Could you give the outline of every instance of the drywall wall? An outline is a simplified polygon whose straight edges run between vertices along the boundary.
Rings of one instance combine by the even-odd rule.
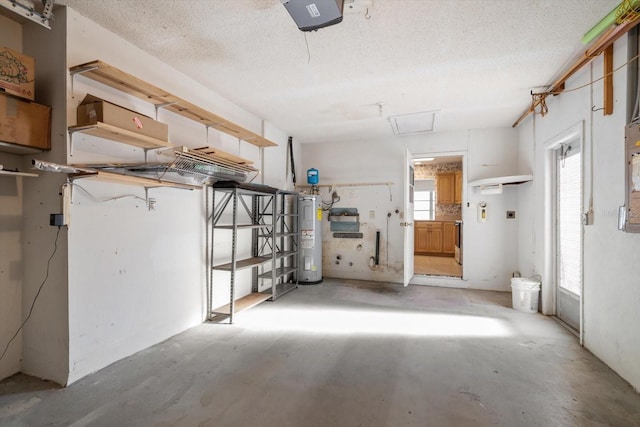
[[[320,170],[320,183],[324,185],[333,184],[331,192],[336,190],[341,199],[334,207],[356,207],[360,214],[363,239],[333,239],[328,221],[323,221],[323,275],[333,277],[380,281],[402,282],[403,268],[403,231],[400,225],[403,220],[403,169],[405,147],[416,156],[447,155],[455,154],[464,156],[463,180],[470,180],[519,173],[517,159],[518,152],[517,132],[511,129],[486,129],[458,132],[411,136],[378,141],[357,141],[348,143],[302,144],[303,172],[312,167]],[[517,241],[512,237],[517,231],[517,220],[506,220],[505,210],[517,210],[517,191],[507,188],[502,195],[480,196],[477,191],[465,185],[463,190],[464,252],[464,280],[421,279],[415,283],[510,291],[509,278],[517,266]],[[381,264],[370,268],[369,260],[375,245],[375,230],[381,230]],[[478,201],[487,201],[492,213],[487,222],[481,224],[476,221],[476,209]],[[325,201],[331,201],[329,187],[320,187]],[[386,183],[372,186],[371,183]]]
[[[126,356],[156,343],[199,323],[204,319],[206,307],[206,231],[205,192],[165,188],[149,189],[147,194],[143,188],[80,180],[75,182],[70,206],[69,245],[69,383]],[[184,145],[192,148],[211,145],[251,160],[263,172],[254,181],[281,188],[287,186],[287,136],[274,126],[259,119],[72,10],[68,8],[67,67],[99,59],[231,120],[276,142],[279,146],[262,150],[234,138],[162,110],[158,112],[158,120],[169,124],[169,141],[174,145]],[[67,160],[72,163],[127,161],[142,162],[146,156],[140,149],[89,136],[75,135]],[[68,84],[67,125],[75,125],[75,109],[87,92],[152,117],[156,114],[152,105],[77,75],[72,86]],[[217,233],[214,245],[217,257],[230,257],[231,235]],[[228,273],[214,280],[214,300],[223,304],[228,291]],[[240,297],[250,292],[250,275],[243,275],[236,296]],[[148,210],[146,197],[155,198],[155,211]],[[241,254],[250,251],[250,245],[244,241],[239,245]],[[154,153],[148,153],[148,160],[157,159]]]
[[[521,142],[520,163],[535,166],[534,188],[525,188],[520,193],[520,210],[529,211],[520,228],[520,268],[524,271],[545,271],[547,250],[550,246],[545,237],[544,213],[551,208],[544,196],[544,186],[549,177],[545,172],[545,143],[573,126],[584,126],[584,212],[593,200],[593,225],[584,226],[583,271],[584,319],[583,325],[584,345],[636,388],[640,390],[640,366],[637,362],[640,354],[640,333],[634,325],[640,324],[640,288],[637,283],[640,272],[637,255],[640,250],[640,235],[617,231],[617,208],[624,203],[624,128],[626,120],[626,68],[622,67],[614,76],[614,115],[604,117],[601,111],[592,112],[592,106],[602,106],[602,82],[597,82],[590,87],[574,92],[568,92],[547,101],[549,113],[546,117],[530,117],[518,127]],[[565,84],[568,90],[603,76],[603,64],[600,56]],[[627,39],[620,39],[614,47],[614,68],[626,63]],[[554,279],[551,274],[543,278],[544,292],[552,292]],[[543,299],[545,312],[554,313],[553,300]]]
[[[22,214],[23,182],[25,178],[5,177],[0,175],[0,356],[19,327],[22,319],[21,303],[22,299]],[[9,347],[6,354],[0,361],[0,380],[17,372],[21,369],[22,335],[18,334]],[[2,45],[17,51],[22,51],[22,29],[21,25],[4,16],[0,16],[0,40]],[[0,152],[0,164],[6,169],[21,169],[22,165],[20,156]]]
[[[27,315],[40,288],[40,293],[34,306],[32,316],[25,325],[23,333],[23,372],[65,384],[68,373],[67,241],[66,230],[49,226],[49,214],[61,212],[60,190],[66,179],[62,174],[40,173],[40,177],[24,181],[23,264],[23,291],[22,302],[23,314]],[[65,41],[66,21],[65,16],[56,14],[55,25],[49,30],[37,24],[29,22],[23,25],[23,51],[36,59],[36,76],[35,93],[37,103],[52,106],[51,151],[33,155],[23,156],[23,168],[29,168],[34,157],[58,163],[66,162],[66,127],[65,104],[66,98]]]

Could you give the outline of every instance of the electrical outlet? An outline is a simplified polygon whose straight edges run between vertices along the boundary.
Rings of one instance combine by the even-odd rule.
[[[149,198],[148,201],[148,210],[151,211],[155,211],[156,209],[156,199],[154,198]]]
[[[509,219],[515,219],[516,217],[516,212],[514,211],[506,211],[506,218]]]
[[[50,214],[50,226],[55,226],[60,227],[65,225],[64,222],[64,218],[63,214]]]
[[[375,212],[374,210],[370,210],[369,213],[369,218],[371,219],[375,219]]]

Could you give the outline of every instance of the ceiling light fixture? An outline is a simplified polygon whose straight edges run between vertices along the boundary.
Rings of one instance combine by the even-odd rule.
[[[417,158],[413,160],[414,164],[416,165],[420,165],[423,163],[427,163],[432,161],[435,159],[432,157],[426,157],[424,158]]]
[[[435,116],[438,111],[430,111],[393,116],[389,117],[390,124],[395,135],[403,135],[430,132],[434,132]]]

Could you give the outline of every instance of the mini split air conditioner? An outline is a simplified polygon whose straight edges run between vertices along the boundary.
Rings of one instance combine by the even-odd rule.
[[[344,0],[281,0],[284,6],[292,17],[298,28],[302,31],[312,31],[342,22],[343,16],[343,8]]]

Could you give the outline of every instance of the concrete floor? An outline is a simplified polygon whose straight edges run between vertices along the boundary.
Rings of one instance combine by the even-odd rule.
[[[327,280],[321,285],[301,287],[274,303],[265,303],[239,315],[235,324],[204,324],[114,364],[61,390],[21,375],[0,382],[0,426],[435,426],[640,426],[640,396],[614,372],[577,344],[576,339],[551,319],[540,315],[516,312],[510,308],[510,294],[414,286],[410,287],[363,282]]]

